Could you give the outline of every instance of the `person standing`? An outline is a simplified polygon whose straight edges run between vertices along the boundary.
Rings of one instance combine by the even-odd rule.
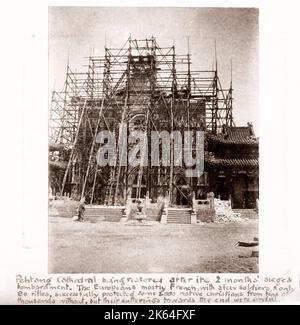
[[[84,219],[85,205],[85,198],[83,197],[80,201],[80,203],[78,207],[78,221],[82,221],[83,223]]]

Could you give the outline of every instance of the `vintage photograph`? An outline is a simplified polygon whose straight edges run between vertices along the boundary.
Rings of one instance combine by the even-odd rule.
[[[255,8],[119,7],[48,7],[49,40],[49,188],[48,273],[257,273],[259,269],[259,69],[259,10]]]

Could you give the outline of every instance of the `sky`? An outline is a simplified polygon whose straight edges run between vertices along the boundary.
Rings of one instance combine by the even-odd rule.
[[[237,126],[247,125],[247,122],[253,122],[255,134],[259,136],[259,47],[259,40],[258,9],[252,8],[214,8],[138,7],[49,7],[49,91],[62,89],[65,79],[66,67],[68,60],[72,70],[85,71],[86,57],[90,55],[104,55],[105,42],[108,47],[121,47],[129,37],[140,39],[149,38],[153,35],[161,47],[175,45],[177,54],[188,54],[188,38],[192,61],[192,70],[211,69],[214,61],[215,41],[217,45],[218,74],[223,88],[228,88],[230,81],[230,63],[232,59],[233,71],[233,86],[234,92],[233,115]]]

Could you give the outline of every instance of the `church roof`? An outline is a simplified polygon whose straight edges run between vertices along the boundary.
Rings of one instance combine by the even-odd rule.
[[[212,154],[206,157],[205,162],[205,163],[211,166],[230,167],[255,167],[259,167],[259,160],[258,158],[242,157],[229,157],[231,158],[223,157],[218,157]]]
[[[223,133],[215,134],[207,134],[208,140],[222,144],[239,144],[254,145],[258,145],[258,138],[255,136],[252,124],[248,122],[248,126],[236,127],[230,127],[224,126],[222,132]]]

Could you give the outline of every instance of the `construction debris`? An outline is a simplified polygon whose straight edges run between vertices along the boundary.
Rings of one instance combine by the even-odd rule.
[[[214,222],[216,223],[227,222],[243,222],[248,220],[248,218],[241,218],[241,214],[237,213],[232,210],[230,201],[222,200],[218,199],[214,199],[215,214],[215,218]]]

